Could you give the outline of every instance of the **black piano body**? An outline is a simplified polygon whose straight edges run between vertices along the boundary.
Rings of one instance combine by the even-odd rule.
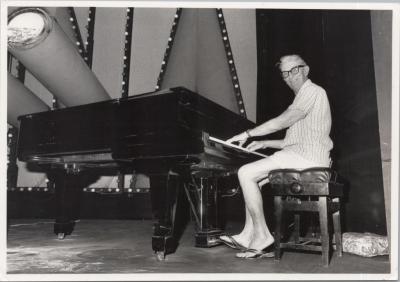
[[[224,231],[218,213],[218,201],[222,190],[239,166],[254,159],[254,156],[239,150],[230,150],[210,140],[209,136],[225,139],[255,125],[247,119],[201,96],[182,87],[167,90],[50,111],[31,114],[19,117],[20,127],[18,142],[18,159],[47,173],[48,178],[55,188],[57,207],[54,231],[60,238],[72,233],[79,211],[77,204],[83,187],[90,182],[88,175],[96,174],[101,175],[120,173],[141,172],[149,176],[153,211],[158,221],[154,226],[152,246],[160,258],[175,251],[177,245],[179,217],[181,205],[189,206],[196,221],[196,246],[207,247],[218,244],[217,237]]]

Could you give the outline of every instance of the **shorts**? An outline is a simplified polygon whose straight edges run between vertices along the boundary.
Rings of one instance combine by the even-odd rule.
[[[329,165],[314,162],[306,159],[300,155],[294,152],[286,150],[276,151],[273,155],[267,157],[271,160],[281,169],[301,169],[299,170],[306,169],[312,167],[329,167]]]

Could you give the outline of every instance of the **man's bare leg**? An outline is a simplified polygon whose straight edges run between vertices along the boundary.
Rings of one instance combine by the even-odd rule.
[[[271,170],[279,168],[275,163],[266,158],[243,166],[239,169],[238,176],[242,189],[247,211],[253,223],[252,228],[248,227],[246,231],[251,230],[251,234],[242,231],[236,238],[241,240],[240,242],[251,249],[262,250],[272,244],[275,241],[267,226],[263,209],[263,202],[258,182],[264,179]],[[246,257],[252,254],[244,253],[237,254],[238,257]]]

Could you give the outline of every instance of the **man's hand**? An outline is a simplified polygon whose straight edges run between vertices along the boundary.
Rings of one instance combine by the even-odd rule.
[[[244,133],[241,133],[232,137],[232,138],[226,140],[226,142],[231,143],[236,142],[240,143],[237,145],[241,146],[245,143],[249,136],[248,135],[246,132],[242,132]]]
[[[248,144],[246,148],[250,151],[255,151],[260,149],[264,149],[268,147],[268,145],[267,141],[255,141],[251,142],[249,145]]]

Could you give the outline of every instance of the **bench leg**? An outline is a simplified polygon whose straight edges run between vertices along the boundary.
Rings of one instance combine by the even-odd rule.
[[[275,218],[275,222],[274,243],[274,247],[275,255],[274,259],[276,260],[280,260],[281,256],[280,242],[281,238],[282,213],[283,209],[282,204],[282,200],[281,196],[275,196],[274,199]]]
[[[334,228],[335,240],[337,256],[340,257],[342,256],[342,237],[341,230],[340,215],[340,211],[337,211],[333,213],[333,224]]]
[[[329,264],[330,252],[330,239],[329,234],[328,217],[328,213],[327,198],[325,197],[319,197],[319,216],[321,235],[321,240],[322,256],[323,264],[326,268]]]

